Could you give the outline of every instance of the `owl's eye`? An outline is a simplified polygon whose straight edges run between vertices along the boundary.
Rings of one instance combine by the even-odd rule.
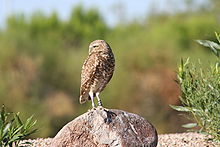
[[[93,48],[99,47],[98,46],[98,45],[94,45]]]

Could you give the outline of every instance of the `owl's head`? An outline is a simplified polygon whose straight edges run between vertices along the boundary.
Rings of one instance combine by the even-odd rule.
[[[103,40],[96,40],[92,42],[91,42],[89,46],[89,54],[94,53],[107,52],[111,51],[111,49],[108,43]]]

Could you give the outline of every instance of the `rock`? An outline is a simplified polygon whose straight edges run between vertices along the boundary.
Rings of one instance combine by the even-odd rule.
[[[72,121],[65,125],[52,140],[51,147],[156,147],[158,140],[158,138],[156,130],[151,123],[150,123],[143,118],[135,114],[119,110],[111,109],[107,111],[105,110],[92,110],[76,118]]]

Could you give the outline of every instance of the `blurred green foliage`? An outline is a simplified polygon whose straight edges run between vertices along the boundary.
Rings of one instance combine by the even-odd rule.
[[[98,11],[94,9],[85,10],[82,6],[74,8],[69,19],[65,21],[61,20],[55,12],[48,16],[45,15],[40,12],[35,13],[29,17],[21,14],[13,15],[8,18],[6,27],[0,31],[0,104],[4,103],[10,110],[15,112],[20,111],[25,117],[34,114],[38,122],[38,137],[53,136],[63,125],[77,116],[85,112],[91,107],[90,101],[84,105],[79,105],[78,99],[79,95],[80,79],[80,75],[82,64],[88,54],[88,46],[90,42],[96,39],[104,39],[111,45],[116,59],[116,68],[113,78],[101,95],[105,107],[121,109],[137,113],[151,121],[156,127],[160,133],[171,132],[178,132],[183,131],[179,126],[180,122],[182,123],[186,121],[176,115],[177,113],[169,108],[169,104],[178,104],[179,87],[174,83],[176,64],[180,57],[191,56],[192,60],[199,58],[202,60],[213,60],[210,53],[196,44],[193,40],[198,38],[203,39],[213,40],[213,32],[219,30],[219,22],[216,16],[208,11],[198,9],[197,11],[172,14],[151,14],[142,24],[136,21],[125,24],[119,24],[113,27],[108,27]]]

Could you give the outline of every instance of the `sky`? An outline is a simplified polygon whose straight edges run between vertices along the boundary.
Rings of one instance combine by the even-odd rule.
[[[64,20],[68,18],[72,9],[73,8],[81,4],[85,9],[90,8],[97,8],[101,13],[103,17],[106,21],[108,25],[113,26],[119,22],[123,20],[124,21],[129,21],[135,19],[142,21],[150,11],[155,10],[160,11],[168,11],[172,8],[172,11],[179,10],[185,10],[181,3],[185,0],[0,0],[0,26],[4,26],[7,16],[11,14],[17,14],[22,13],[28,16],[30,16],[33,12],[37,11],[41,11],[45,14],[49,14],[55,11],[57,12],[59,17]],[[195,0],[199,2],[206,0]],[[170,8],[171,3],[173,7]]]

